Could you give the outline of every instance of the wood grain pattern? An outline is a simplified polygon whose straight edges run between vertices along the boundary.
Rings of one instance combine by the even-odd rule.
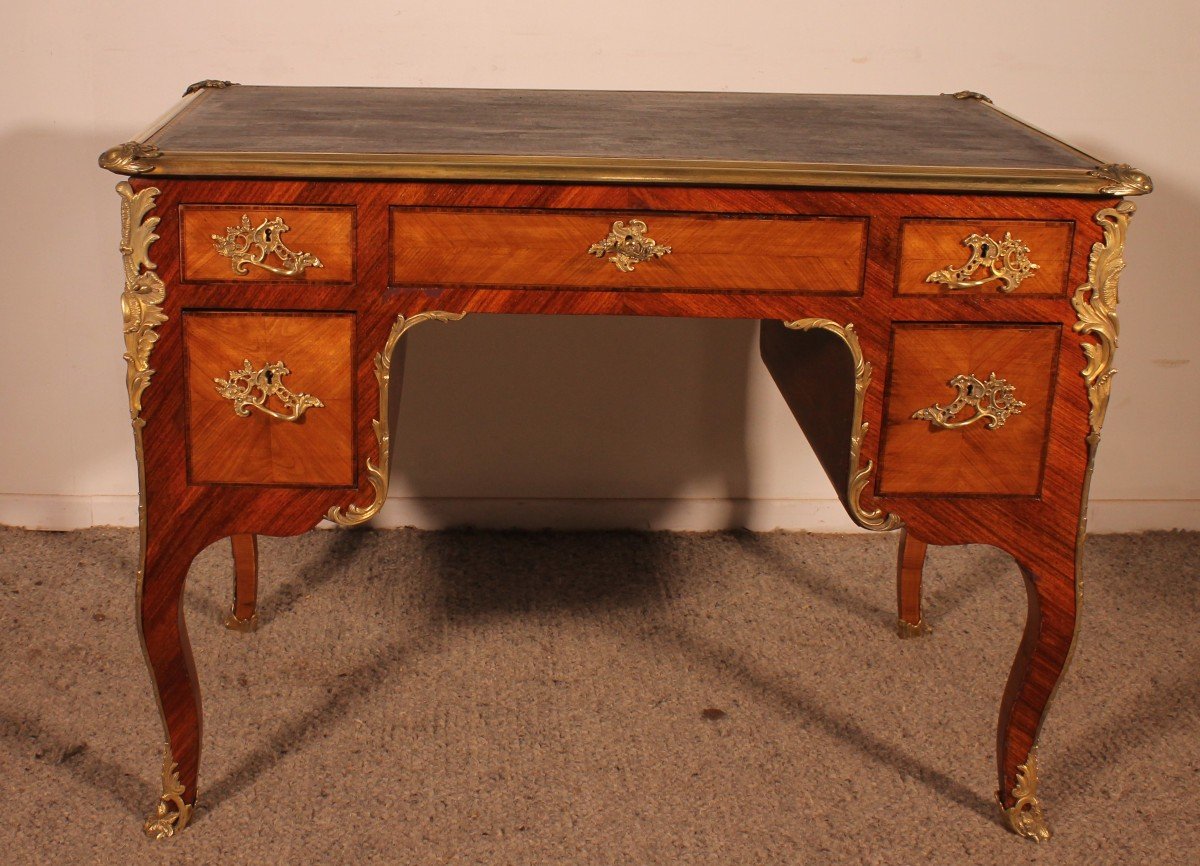
[[[878,491],[891,495],[1037,495],[1041,486],[1041,469],[1051,411],[1056,357],[1061,336],[1059,325],[985,326],[900,324],[894,330]],[[960,429],[940,429],[929,421],[912,418],[914,412],[931,406],[951,404],[958,392],[947,383],[961,373],[986,380],[992,372],[1013,386],[1016,398],[1028,404],[995,430],[982,421]],[[974,410],[968,408],[956,420],[972,416]]]
[[[195,802],[199,767],[200,695],[180,603],[189,564],[200,549],[231,534],[293,535],[311,529],[331,506],[372,503],[375,492],[361,470],[352,488],[196,484],[188,478],[186,436],[188,379],[183,325],[200,311],[270,314],[301,309],[307,313],[355,313],[357,338],[350,352],[356,400],[351,411],[356,467],[378,454],[373,425],[378,403],[373,364],[396,317],[436,308],[455,312],[696,316],[790,320],[817,316],[854,324],[874,376],[865,394],[863,459],[879,463],[892,323],[963,323],[1014,326],[1056,324],[1059,341],[1041,495],[1034,497],[923,497],[878,495],[869,484],[862,503],[897,514],[917,537],[930,544],[990,543],[1014,555],[1026,577],[1031,610],[1000,709],[996,776],[1002,802],[1012,806],[1017,766],[1026,761],[1066,661],[1076,625],[1076,547],[1087,463],[1088,401],[1082,376],[1084,339],[1070,329],[1076,318],[1066,296],[994,298],[898,296],[894,292],[901,219],[1033,220],[1075,222],[1068,285],[1085,282],[1089,247],[1103,236],[1091,217],[1114,199],[846,192],[835,190],[452,183],[366,183],[313,181],[207,180],[133,179],[135,189],[158,186],[159,241],[150,253],[168,290],[153,355],[154,379],[143,395],[146,559],[138,612],[152,673],[187,802]],[[390,207],[562,209],[629,212],[688,212],[821,215],[871,219],[862,296],[815,296],[762,292],[736,294],[651,291],[446,288],[438,292],[388,289],[387,242]],[[241,207],[250,201],[292,205],[357,205],[357,282],[311,288],[279,283],[231,284],[191,284],[181,281],[177,207],[190,202]],[[784,351],[788,376],[778,380],[792,406],[791,389],[833,389],[825,368]],[[408,375],[420,375],[419,359],[410,357]]]
[[[180,208],[180,229],[185,282],[276,282],[345,283],[354,281],[355,261],[355,213],[352,207],[285,207],[257,203],[228,207],[186,205]],[[229,227],[239,226],[244,215],[255,228],[267,219],[282,218],[290,230],[281,235],[282,242],[293,252],[314,254],[320,261],[321,267],[310,266],[294,276],[279,275],[252,265],[247,267],[245,275],[236,273],[231,259],[218,252],[214,245],[213,235],[224,238]],[[283,264],[272,254],[264,259],[264,263],[279,267]]]
[[[567,287],[582,289],[705,290],[858,294],[861,290],[866,240],[866,219],[792,218],[739,218],[728,215],[686,215],[621,212],[576,213],[447,211],[395,208],[391,212],[392,285],[396,286]],[[647,223],[647,236],[673,252],[636,265],[633,272],[622,272],[607,258],[587,254],[591,245],[605,240],[617,219],[628,225],[635,218]]]
[[[1038,266],[1038,270],[1023,280],[1008,294],[1053,296],[1065,294],[1068,288],[1066,278],[1070,261],[1073,224],[1069,222],[926,220],[903,220],[901,224],[900,253],[896,290],[900,295],[978,295],[988,297],[1001,296],[998,280],[967,289],[951,289],[944,284],[927,282],[926,278],[935,271],[965,266],[970,257],[970,251],[962,241],[972,234],[988,235],[998,242],[1008,233],[1029,247],[1029,260]],[[973,280],[992,276],[987,269],[980,269]]]
[[[923,619],[922,606],[922,587],[923,571],[927,550],[927,544],[915,536],[906,526],[900,530],[897,559],[897,602],[898,620],[902,625],[907,625],[911,633],[919,635],[919,629],[928,628]]]
[[[322,486],[348,486],[354,484],[353,437],[353,316],[349,314],[266,314],[241,312],[190,312],[185,315],[188,402],[187,425],[189,474],[192,483],[279,484]],[[308,410],[297,422],[286,422],[253,409],[245,417],[235,414],[233,402],[219,393],[213,378],[225,378],[242,367],[246,359],[256,371],[268,364],[282,361],[291,372],[282,383],[295,393],[309,393],[325,405]],[[269,405],[277,411],[284,411],[275,399]]]
[[[235,534],[230,537],[235,574],[233,600],[231,611],[232,617],[240,623],[250,622],[255,617],[258,591],[258,559],[257,536],[250,534]]]

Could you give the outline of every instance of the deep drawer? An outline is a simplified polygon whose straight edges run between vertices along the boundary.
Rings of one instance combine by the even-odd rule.
[[[1061,333],[1060,325],[972,325],[898,324],[893,328],[878,489],[882,495],[982,495],[1037,496],[1040,492]]]
[[[191,311],[183,315],[187,386],[186,433],[189,482],[275,485],[350,486],[354,484],[353,387],[354,315],[347,313],[258,313]]]
[[[786,292],[852,295],[861,292],[866,246],[867,220],[859,218],[764,216],[746,218],[707,214],[686,214],[452,210],[396,207],[391,210],[391,284],[396,287],[442,285],[625,290]]]

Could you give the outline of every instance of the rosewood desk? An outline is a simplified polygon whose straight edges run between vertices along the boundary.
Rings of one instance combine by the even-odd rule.
[[[255,535],[298,535],[325,519],[347,526],[369,521],[387,497],[390,454],[389,390],[401,386],[392,354],[410,327],[478,314],[610,314],[760,319],[762,357],[854,522],[871,530],[901,530],[897,581],[900,637],[924,633],[919,585],[926,544],[987,543],[1011,553],[1025,577],[1029,616],[1000,705],[996,761],[1001,814],[1015,832],[1039,841],[1049,836],[1038,799],[1038,731],[1075,643],[1088,486],[1109,396],[1117,338],[1116,293],[1132,196],[1151,192],[1150,178],[1126,165],[1105,163],[1013,118],[973,91],[929,97],[260,87],[209,80],[188,87],[182,103],[142,135],[102,154],[100,165],[131,178],[120,182],[127,385],[140,477],[141,566],[137,581],[137,619],[166,734],[161,800],[144,827],[152,837],[172,836],[188,823],[197,794],[202,706],[180,600],[191,560],[215,539],[232,538],[236,578],[230,627],[253,629],[257,580]]]

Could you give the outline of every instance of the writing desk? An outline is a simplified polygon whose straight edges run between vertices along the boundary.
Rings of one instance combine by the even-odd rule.
[[[901,637],[922,635],[921,570],[927,544],[987,543],[1011,553],[1024,573],[1030,611],[1000,707],[997,762],[1001,814],[1017,834],[1048,838],[1038,791],[1036,738],[1076,637],[1087,492],[1109,395],[1117,337],[1116,303],[1131,196],[1151,192],[1150,178],[1124,164],[1106,164],[1004,114],[977,92],[921,97],[254,87],[206,80],[189,87],[182,103],[144,134],[101,155],[100,166],[131,177],[117,186],[121,201],[127,382],[140,477],[142,560],[136,588],[139,628],[166,732],[162,799],[144,827],[151,836],[171,836],[187,824],[196,798],[202,708],[180,600],[196,552],[219,538],[232,537],[236,579],[230,627],[249,629],[256,623],[256,534],[294,535],[325,519],[347,526],[369,521],[386,499],[390,466],[389,391],[401,385],[392,353],[411,327],[473,314],[612,314],[760,319],[762,357],[854,522],[871,530],[902,529],[897,581]]]

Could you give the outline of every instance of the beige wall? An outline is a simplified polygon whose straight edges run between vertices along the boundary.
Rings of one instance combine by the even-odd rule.
[[[249,83],[930,93],[967,88],[986,92],[1008,110],[1106,158],[1130,162],[1153,175],[1159,191],[1139,201],[1122,288],[1120,367],[1093,490],[1093,529],[1200,527],[1200,466],[1196,457],[1199,293],[1192,266],[1200,224],[1198,6],[1188,0],[1134,4],[1075,0],[976,4],[923,0],[908,3],[546,2],[158,2],[88,2],[8,3],[0,46],[0,263],[0,523],[56,528],[135,521],[135,477],[121,357],[115,178],[95,168],[98,152],[133,135],[176,100],[185,84],[211,76]],[[827,482],[756,359],[750,322],[476,317],[455,326],[418,329],[413,335],[393,494],[382,521],[434,526],[456,521],[561,526],[624,525],[705,528],[737,524],[849,530]]]

